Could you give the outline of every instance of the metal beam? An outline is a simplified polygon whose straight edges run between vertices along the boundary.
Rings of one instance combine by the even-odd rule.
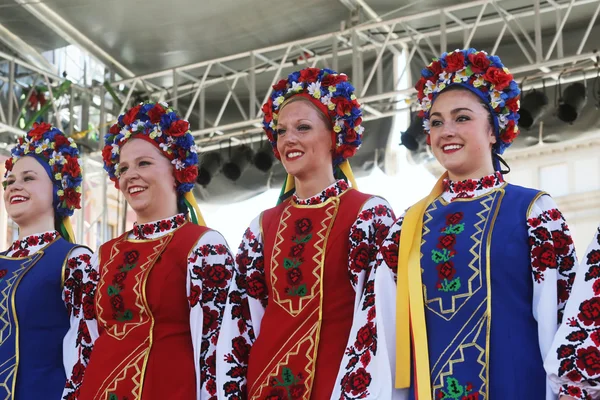
[[[71,44],[75,45],[87,52],[109,68],[113,68],[123,77],[130,78],[136,76],[133,72],[127,68],[107,52],[91,40],[43,2],[31,2],[27,0],[14,0],[24,9],[28,11],[54,32]]]
[[[0,40],[6,44],[10,48],[26,60],[37,67],[51,73],[57,74],[56,68],[37,51],[31,46],[19,37],[6,28],[4,25],[0,24]]]

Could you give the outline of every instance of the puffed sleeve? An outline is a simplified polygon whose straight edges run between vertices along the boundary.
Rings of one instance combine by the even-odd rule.
[[[197,242],[188,256],[187,292],[190,309],[190,323],[196,371],[197,399],[217,399],[216,370],[216,348],[220,333],[227,300],[227,294],[233,274],[234,259],[225,240],[221,234],[213,230],[209,230],[203,234]]]
[[[600,226],[582,259],[573,284],[571,295],[564,311],[564,317],[545,362],[545,366],[555,387],[561,395],[570,396],[577,399],[587,399],[600,399],[600,232]]]
[[[373,261],[355,313],[349,342],[340,369],[336,386],[332,398],[339,399],[354,399],[359,398],[389,400],[407,399],[408,391],[394,388],[395,356],[396,285],[398,249],[403,219],[401,216],[389,229],[387,236],[377,247],[377,252]]]
[[[261,235],[260,222],[261,216],[254,219],[244,234],[236,256],[234,275],[229,291],[222,330],[217,347],[217,382],[219,399],[245,399],[247,395],[247,386],[246,375],[250,350],[260,331],[260,326],[268,301],[268,296],[265,278],[263,248],[263,239]]]
[[[63,340],[63,361],[67,379],[62,399],[70,400],[78,398],[80,389],[93,347],[94,342],[98,336],[98,332],[94,304],[96,289],[99,277],[98,270],[98,257],[85,247],[76,247],[68,254],[63,291],[63,299],[69,315],[70,323],[70,328]]]

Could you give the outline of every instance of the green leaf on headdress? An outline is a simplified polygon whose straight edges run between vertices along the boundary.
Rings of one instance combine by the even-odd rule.
[[[473,75],[474,74],[472,70],[470,65],[465,68],[465,74],[469,77]]]

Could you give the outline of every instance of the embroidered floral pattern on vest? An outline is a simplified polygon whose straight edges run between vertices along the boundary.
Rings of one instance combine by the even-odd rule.
[[[459,290],[461,286],[460,277],[455,277],[456,271],[452,258],[457,254],[454,248],[456,241],[456,236],[464,231],[464,223],[461,223],[463,216],[462,211],[446,216],[446,227],[440,231],[444,234],[439,237],[439,242],[437,246],[439,250],[433,249],[431,253],[432,260],[437,264],[438,276],[437,290],[444,292],[455,292]]]
[[[135,250],[124,252],[124,264],[116,270],[119,271],[113,276],[112,285],[109,285],[107,289],[107,293],[110,298],[110,302],[113,312],[114,319],[118,321],[123,322],[131,320],[133,317],[132,311],[126,307],[123,298],[120,294],[124,288],[128,273],[138,265],[136,263],[139,258],[139,252]]]
[[[301,372],[295,375],[290,368],[283,367],[280,376],[272,379],[271,384],[272,388],[268,394],[266,399],[273,400],[293,400],[302,399],[305,392],[305,385],[301,383],[304,378]]]
[[[307,218],[303,218],[295,221],[295,229],[296,235],[291,238],[292,242],[296,244],[290,249],[289,258],[284,258],[284,267],[287,272],[287,280],[291,287],[286,288],[286,293],[291,297],[295,296],[302,297],[307,296],[307,287],[305,283],[303,283],[303,274],[300,268],[304,260],[302,257],[305,249],[305,245],[313,238],[311,232],[313,228],[311,220]]]
[[[495,174],[482,177],[481,179],[469,179],[462,181],[451,181],[448,179],[443,180],[443,191],[451,194],[451,201],[458,199],[473,198],[482,195],[488,190],[504,183],[503,175],[499,172],[496,172]]]
[[[178,214],[170,218],[144,224],[139,224],[135,223],[133,229],[133,234],[136,240],[141,240],[148,239],[148,236],[157,233],[165,232],[179,227],[185,223],[186,219],[184,214]]]
[[[53,241],[59,236],[58,232],[54,231],[50,231],[44,233],[32,235],[26,237],[20,240],[15,241],[11,246],[6,256],[13,257],[25,257],[36,251],[45,245]]]
[[[450,376],[446,378],[446,384],[444,389],[440,390],[436,396],[436,399],[441,400],[449,399],[456,400],[477,400],[481,397],[479,391],[474,390],[472,384],[468,383],[465,385],[461,385],[458,380]]]

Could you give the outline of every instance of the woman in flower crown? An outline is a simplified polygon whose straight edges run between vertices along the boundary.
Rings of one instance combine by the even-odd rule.
[[[543,360],[548,352],[572,286],[576,257],[572,239],[565,220],[552,199],[546,193],[506,183],[503,176],[501,155],[518,134],[519,87],[498,57],[471,49],[445,53],[424,69],[416,87],[427,140],[436,159],[447,170],[427,197],[411,207],[394,225],[382,245],[367,286],[372,288],[370,306],[364,310],[363,320],[368,325],[369,315],[377,315],[371,322],[380,342],[377,351],[388,355],[391,361],[378,363],[382,371],[389,370],[395,381],[395,387],[407,389],[410,399],[556,399],[543,368]]]
[[[354,89],[345,75],[326,69],[307,68],[293,73],[275,85],[268,101],[263,107],[263,124],[267,136],[288,174],[279,204],[254,219],[245,233],[236,258],[236,275],[230,288],[229,301],[217,350],[217,359],[226,361],[217,365],[218,398],[287,399],[338,399],[348,378],[357,368],[347,367],[346,344],[364,340],[350,333],[354,314],[363,307],[359,302],[370,262],[394,218],[389,204],[382,198],[362,193],[357,190],[348,161],[361,144],[362,131],[360,106],[354,95]]]
[[[93,308],[89,307],[93,302],[98,275],[90,263],[92,253],[88,248],[74,244],[74,237],[69,218],[81,204],[82,175],[81,162],[76,144],[57,129],[45,122],[34,126],[11,151],[11,156],[5,163],[4,199],[7,215],[19,226],[19,237],[8,250],[0,253],[1,330],[0,353],[0,397],[14,399],[75,399],[92,347],[90,333],[96,330]]]
[[[106,136],[103,152],[104,167],[135,213],[137,220],[132,230],[102,245],[95,260],[100,274],[95,305],[99,327],[99,333],[81,391],[80,400],[215,399],[215,349],[234,262],[225,240],[219,233],[206,227],[191,191],[196,180],[198,158],[188,122],[182,119],[165,103],[148,103],[135,106],[119,117]]]
[[[571,296],[565,308],[564,317],[545,362],[546,369],[550,375],[553,382],[558,388],[561,400],[575,399],[588,400],[600,398],[600,226],[582,259],[576,275]]]

